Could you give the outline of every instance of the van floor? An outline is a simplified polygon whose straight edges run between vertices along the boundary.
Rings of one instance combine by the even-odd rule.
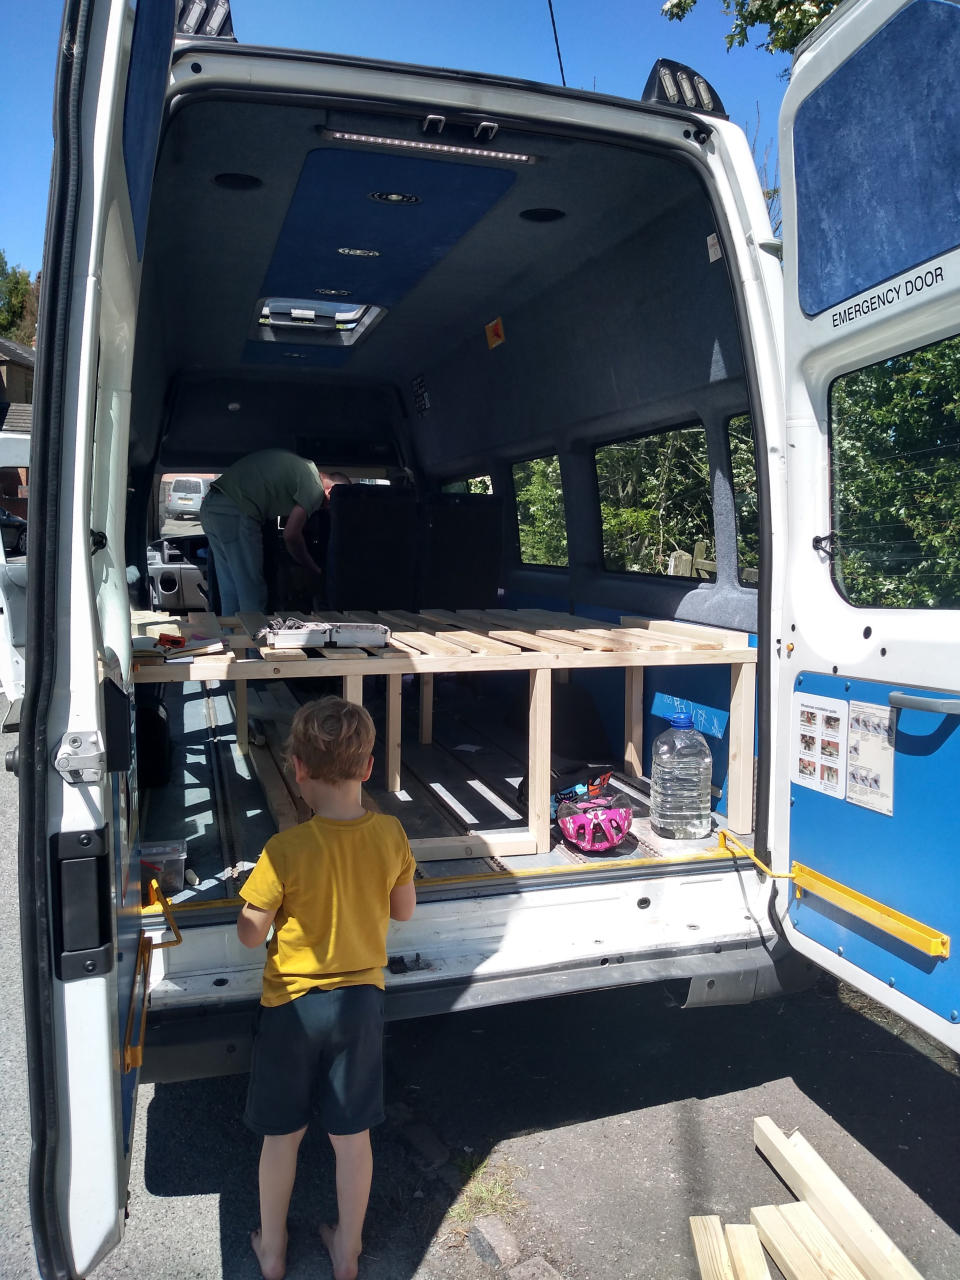
[[[149,845],[185,841],[188,884],[171,898],[175,905],[214,904],[232,898],[276,828],[310,816],[283,766],[283,751],[292,716],[302,702],[341,689],[335,680],[255,681],[248,691],[251,752],[242,756],[237,746],[233,686],[227,683],[164,685],[164,702],[171,741],[170,780],[148,791],[140,817],[143,857],[149,859]],[[366,807],[397,816],[411,840],[460,836],[472,831],[523,831],[527,826],[526,807],[516,791],[526,771],[526,678],[450,676],[435,678],[432,744],[420,745],[416,677],[404,677],[400,792],[386,790],[382,739],[378,736],[373,774],[363,793]],[[635,868],[638,859],[689,864],[715,842],[711,839],[665,845],[650,831],[645,781],[614,774],[610,788],[627,796],[635,815],[632,833],[621,845],[597,858],[558,839],[548,852],[521,856],[421,860],[418,864],[418,896],[435,897],[502,891],[504,873],[517,876],[516,888],[534,888],[550,882],[552,868],[567,881],[576,866],[585,874],[616,873],[618,861]],[[382,736],[385,707],[385,680],[367,679],[363,700]],[[556,739],[552,765],[558,771],[583,762],[556,754]],[[595,749],[598,737],[585,723],[584,736]],[[595,750],[584,753],[592,763],[606,758]]]

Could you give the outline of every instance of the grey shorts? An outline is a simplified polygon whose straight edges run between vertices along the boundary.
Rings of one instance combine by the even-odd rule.
[[[338,1136],[359,1133],[383,1122],[383,993],[377,986],[365,985],[323,990],[315,989],[286,1004],[258,1009],[244,1122],[259,1135],[283,1135],[305,1128],[317,1108],[327,1132]]]

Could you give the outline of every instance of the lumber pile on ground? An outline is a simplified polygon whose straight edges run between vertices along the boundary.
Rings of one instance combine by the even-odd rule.
[[[917,1271],[832,1170],[798,1131],[787,1137],[768,1116],[754,1121],[754,1140],[757,1148],[798,1199],[790,1204],[761,1206],[751,1209],[749,1225],[722,1224],[718,1216],[690,1217],[691,1231],[702,1280],[771,1280],[764,1249],[787,1280],[923,1280]]]

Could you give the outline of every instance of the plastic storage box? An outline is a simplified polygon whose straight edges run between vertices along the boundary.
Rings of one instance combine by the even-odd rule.
[[[144,843],[140,847],[141,880],[145,889],[152,879],[156,879],[162,892],[167,896],[181,892],[184,886],[184,876],[187,853],[185,840],[162,843]]]

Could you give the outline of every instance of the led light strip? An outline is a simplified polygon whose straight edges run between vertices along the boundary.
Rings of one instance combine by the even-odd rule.
[[[431,153],[469,156],[488,159],[494,159],[526,164],[535,163],[535,157],[527,154],[513,153],[438,143],[353,133],[331,130],[324,130],[322,136],[326,139],[345,142],[361,143]]]

